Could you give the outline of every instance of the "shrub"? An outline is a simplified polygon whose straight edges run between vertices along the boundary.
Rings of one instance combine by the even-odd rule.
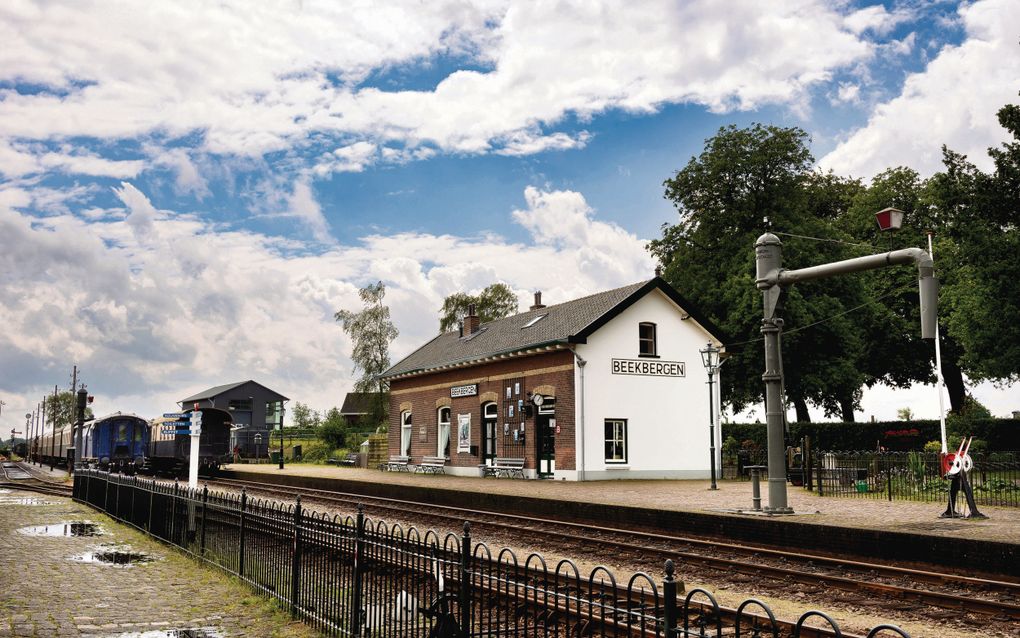
[[[342,423],[331,422],[327,421],[317,429],[317,437],[332,449],[343,447],[346,441],[346,435],[344,427]]]
[[[940,440],[932,440],[934,441],[929,441],[923,446],[923,451],[927,453],[934,453],[936,454],[941,453],[941,444]]]

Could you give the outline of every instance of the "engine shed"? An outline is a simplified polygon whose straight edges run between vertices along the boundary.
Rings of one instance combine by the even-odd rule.
[[[722,349],[722,334],[662,278],[656,278],[555,305],[542,305],[540,292],[528,311],[483,324],[470,312],[460,331],[438,335],[387,370],[383,375],[390,383],[389,455],[410,458],[411,465],[445,459],[445,473],[472,476],[493,474],[493,469],[521,465],[524,477],[575,480],[674,478],[708,478],[710,474],[709,389],[699,350],[709,343]],[[717,460],[723,433],[716,427]]]

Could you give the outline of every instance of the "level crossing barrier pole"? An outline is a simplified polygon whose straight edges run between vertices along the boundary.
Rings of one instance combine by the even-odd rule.
[[[293,522],[294,528],[293,539],[291,574],[291,592],[290,611],[292,619],[297,617],[298,602],[300,587],[301,535],[301,521],[302,517],[301,498],[299,494],[296,499]]]

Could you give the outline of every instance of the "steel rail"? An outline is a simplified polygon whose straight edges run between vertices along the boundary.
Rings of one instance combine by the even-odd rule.
[[[526,529],[547,538],[551,536],[568,541],[577,541],[577,530],[628,535],[626,542],[594,537],[587,540],[624,551],[642,551],[665,558],[680,558],[685,563],[722,571],[769,577],[854,592],[866,591],[887,598],[914,601],[937,606],[1020,620],[1020,604],[978,598],[971,594],[963,595],[858,579],[770,565],[750,565],[745,561],[635,544],[634,538],[693,545],[726,551],[733,551],[750,556],[764,556],[784,560],[793,560],[818,567],[821,563],[835,569],[850,568],[865,571],[870,579],[880,572],[890,576],[940,584],[966,585],[981,589],[996,589],[1008,596],[1016,596],[1020,589],[1020,584],[885,565],[840,559],[826,556],[681,537],[665,536],[644,532],[550,519],[545,519],[441,505],[428,505],[405,500],[233,479],[215,479],[219,483],[253,488],[272,493],[292,494],[298,492],[323,500],[349,504],[350,500],[383,502],[387,504],[370,506],[407,515],[409,507],[426,509],[416,514],[460,522],[469,517],[475,525],[488,525],[519,531]],[[560,532],[522,527],[522,523],[567,527],[574,532]],[[512,522],[485,521],[478,517],[488,517],[507,520]],[[450,513],[435,512],[436,508]]]
[[[33,475],[19,462],[4,462],[0,465],[3,475],[3,479],[0,484],[21,490],[34,492],[48,495],[70,497],[73,491],[71,486],[50,482]],[[12,468],[24,475],[24,477],[12,476],[10,471]]]

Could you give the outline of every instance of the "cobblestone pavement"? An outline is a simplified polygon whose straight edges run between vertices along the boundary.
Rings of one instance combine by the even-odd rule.
[[[0,637],[88,636],[98,638],[148,638],[172,630],[205,628],[210,636],[309,638],[318,634],[298,621],[294,622],[274,604],[254,594],[246,585],[146,537],[141,533],[69,499],[0,489]],[[150,556],[152,561],[126,566],[89,563],[72,559],[108,544],[127,547]],[[96,537],[67,537],[31,536],[19,531],[25,527],[79,521],[97,522],[106,534]]]
[[[455,490],[478,491],[571,501],[626,505],[670,510],[716,512],[741,508],[751,509],[751,485],[749,481],[720,481],[718,491],[709,490],[709,480],[631,480],[576,482],[562,481],[477,478],[385,472],[374,469],[346,468],[305,464],[289,464],[283,472],[313,476],[328,477],[375,483],[383,481],[395,484],[432,486]],[[799,487],[788,486],[788,501],[798,515],[794,517],[797,522],[820,524],[998,541],[1020,544],[1020,508],[980,507],[989,518],[982,520],[944,519],[937,518],[946,506],[945,502],[926,503],[872,499],[820,497]],[[280,474],[276,465],[228,465],[228,469]],[[767,485],[762,482],[763,505],[767,505]]]

